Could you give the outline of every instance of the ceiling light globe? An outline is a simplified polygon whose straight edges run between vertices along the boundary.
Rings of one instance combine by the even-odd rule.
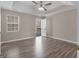
[[[40,11],[44,11],[44,8],[43,7],[39,7],[38,10]]]

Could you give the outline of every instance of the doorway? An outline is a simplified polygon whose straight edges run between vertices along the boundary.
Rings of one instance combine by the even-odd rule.
[[[41,36],[46,36],[46,19],[41,19]]]
[[[39,36],[46,36],[46,17],[45,19],[37,18],[36,19],[36,34],[37,38]]]
[[[35,26],[36,32],[35,30],[36,33],[37,38],[39,36],[41,36],[41,19],[40,18],[36,18],[36,25],[35,23],[36,27]]]

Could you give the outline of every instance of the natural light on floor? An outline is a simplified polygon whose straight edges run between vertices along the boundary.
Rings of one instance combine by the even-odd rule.
[[[36,56],[34,57],[43,57],[43,51],[44,53],[43,47],[42,36],[38,36],[40,37],[36,37],[35,42],[35,54]]]

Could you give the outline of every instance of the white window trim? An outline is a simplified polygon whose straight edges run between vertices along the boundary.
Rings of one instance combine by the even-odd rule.
[[[20,23],[20,16],[9,14],[7,14],[6,17],[6,32],[19,32],[19,28],[21,27],[19,27]],[[8,20],[8,16],[15,16],[13,17],[17,16],[18,18],[18,31],[8,31],[8,23],[9,25]]]

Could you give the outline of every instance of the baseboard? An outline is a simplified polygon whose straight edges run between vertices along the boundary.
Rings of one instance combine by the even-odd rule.
[[[35,37],[26,37],[26,38],[14,39],[16,40],[5,41],[1,42],[1,44],[6,43],[8,43],[18,41],[29,39],[33,38]]]
[[[47,36],[47,37],[59,40],[65,41],[71,43],[77,44],[78,46],[77,42],[72,41],[60,38],[53,37],[51,36]]]

